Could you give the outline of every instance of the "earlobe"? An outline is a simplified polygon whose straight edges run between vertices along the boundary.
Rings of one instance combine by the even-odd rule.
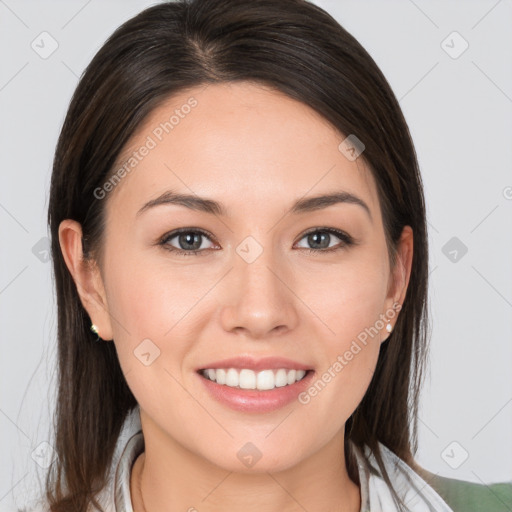
[[[82,241],[82,229],[79,222],[69,219],[64,219],[59,226],[59,242],[65,263],[75,283],[79,297],[92,322],[97,326],[102,338],[108,340],[113,338],[105,291],[99,269],[94,261],[83,260]]]

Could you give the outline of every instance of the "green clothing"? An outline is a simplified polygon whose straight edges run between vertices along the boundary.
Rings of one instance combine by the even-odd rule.
[[[512,512],[512,481],[499,483],[485,484],[476,483],[444,477],[439,476],[423,469],[419,474],[443,499],[455,512]]]

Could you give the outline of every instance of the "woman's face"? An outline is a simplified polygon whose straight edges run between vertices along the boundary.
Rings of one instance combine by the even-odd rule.
[[[403,238],[405,272],[390,269],[376,185],[362,158],[338,148],[344,137],[310,108],[278,92],[245,82],[209,85],[180,93],[155,110],[127,145],[117,164],[119,182],[105,185],[96,195],[106,201],[106,231],[101,279],[106,310],[95,310],[90,315],[104,339],[113,339],[126,380],[140,406],[147,446],[183,446],[187,451],[229,471],[244,471],[253,464],[258,471],[286,469],[330,446],[339,450],[345,423],[363,397],[372,378],[388,318],[394,326],[398,313],[395,302],[403,299],[409,273],[412,237]],[[233,367],[261,371],[282,369],[301,368],[310,370],[298,384],[256,392],[207,381],[197,370]],[[165,194],[190,196],[182,200],[144,206]],[[245,355],[249,360],[225,364],[221,361]],[[252,372],[244,371],[243,383],[251,387]],[[336,193],[339,200],[315,200]]]

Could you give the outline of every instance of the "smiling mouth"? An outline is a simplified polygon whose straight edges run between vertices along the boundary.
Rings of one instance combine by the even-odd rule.
[[[215,369],[210,368],[197,371],[201,376],[220,385],[238,389],[257,390],[271,390],[277,388],[289,386],[301,381],[307,375],[314,370],[299,370],[283,368],[275,369],[267,369],[256,371],[250,369],[220,368]]]

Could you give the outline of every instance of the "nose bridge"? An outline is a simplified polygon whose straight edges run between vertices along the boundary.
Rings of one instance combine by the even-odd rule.
[[[225,305],[221,316],[225,330],[241,329],[247,331],[250,336],[255,338],[264,336],[274,330],[290,329],[294,327],[298,318],[295,310],[294,297],[286,284],[286,270],[271,245],[271,237],[267,237],[265,247],[252,237],[247,237],[236,247],[230,285],[233,291],[230,295],[230,303]]]

